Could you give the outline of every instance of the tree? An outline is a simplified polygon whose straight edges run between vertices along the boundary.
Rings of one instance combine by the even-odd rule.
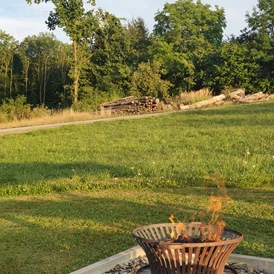
[[[26,2],[30,4],[33,2],[37,4],[44,2],[51,2],[55,5],[54,11],[51,11],[49,15],[48,20],[46,23],[49,29],[53,30],[57,27],[62,28],[68,36],[69,36],[73,43],[73,71],[72,75],[73,83],[73,94],[74,102],[77,102],[78,98],[79,83],[80,73],[79,65],[82,61],[78,59],[78,49],[85,38],[90,37],[92,32],[94,31],[94,27],[96,23],[92,10],[85,12],[83,0],[26,0]],[[87,0],[88,3],[95,5],[95,0]]]
[[[130,87],[131,68],[129,64],[130,56],[130,43],[125,29],[122,25],[120,19],[108,12],[99,9],[96,13],[96,17],[98,21],[99,25],[94,34],[92,43],[90,46],[92,52],[91,65],[91,84],[99,90],[105,92],[109,95],[109,99],[116,97],[124,96]]]
[[[164,41],[160,38],[154,40],[152,44],[148,50],[152,61],[157,62],[160,66],[160,71],[163,79],[169,81],[172,85],[169,95],[173,96],[178,94],[179,92],[191,89],[194,85],[195,68],[193,63],[187,54],[183,52],[174,51],[174,45],[168,43]]]
[[[13,65],[14,56],[16,52],[18,45],[18,41],[15,40],[12,36],[1,30],[0,31],[0,92],[2,93],[1,97],[4,98],[11,97],[12,95],[13,83]]]
[[[239,37],[239,41],[246,44],[252,52],[253,57],[260,69],[258,71],[257,78],[255,81],[254,86],[255,86],[262,91],[273,91],[274,79],[274,73],[273,69],[274,63],[274,0],[258,0],[258,4],[254,7],[251,14],[247,13],[246,15],[248,26],[242,31],[242,35]]]
[[[223,30],[226,26],[225,16],[223,8],[219,8],[216,4],[215,10],[212,10],[210,5],[204,4],[199,0],[195,3],[191,0],[178,0],[173,4],[165,3],[163,10],[158,12],[155,17],[154,36],[161,37],[168,43],[173,43],[177,50],[188,52],[193,51],[198,46],[199,48],[205,44],[218,45],[222,44]]]
[[[166,80],[161,80],[160,68],[160,64],[157,62],[152,63],[148,62],[139,64],[138,70],[133,74],[132,80],[131,95],[137,96],[150,96],[167,100],[168,98],[168,89],[172,86],[170,82]]]
[[[25,38],[21,43],[18,50],[22,66],[22,73],[25,90],[25,95],[32,104],[48,105],[52,105],[53,97],[56,97],[56,93],[63,91],[64,87],[68,82],[64,80],[65,78],[64,73],[68,73],[67,65],[69,57],[69,52],[65,50],[68,46],[57,40],[53,34],[45,33],[40,33],[38,36],[34,35]],[[51,88],[48,88],[49,83]],[[55,75],[55,77],[51,76]]]
[[[218,94],[225,89],[240,88],[244,88],[247,93],[252,91],[254,88],[254,80],[258,72],[258,67],[255,61],[253,56],[254,52],[249,49],[248,45],[244,43],[239,43],[238,39],[232,38],[225,42],[221,46],[217,48],[206,56],[205,66],[206,64],[207,68],[205,69],[204,80],[206,86],[213,90],[214,94]]]
[[[130,66],[135,70],[137,69],[139,64],[143,62],[147,62],[149,58],[148,53],[148,48],[151,44],[152,43],[152,39],[149,33],[149,31],[146,25],[145,26],[145,22],[142,18],[138,17],[137,19],[132,19],[126,26],[126,34],[128,37],[130,45],[130,54],[129,58]]]
[[[206,54],[222,44],[223,30],[226,24],[224,9],[216,6],[214,11],[209,4],[204,4],[199,0],[195,3],[191,0],[178,0],[174,3],[166,3],[162,11],[158,12],[155,17],[156,23],[154,27],[153,34],[156,39],[154,46],[153,52],[164,50],[164,55],[167,59],[161,61],[166,71],[166,76],[174,85],[173,92],[178,93],[184,90],[189,90],[195,87],[198,87],[204,74],[204,68],[203,64]],[[167,63],[174,64],[168,67]]]

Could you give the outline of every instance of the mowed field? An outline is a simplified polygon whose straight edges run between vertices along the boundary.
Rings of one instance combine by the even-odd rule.
[[[244,235],[244,240],[234,252],[242,254],[274,258],[274,101],[256,104],[228,106],[212,109],[181,112],[141,119],[100,122],[84,125],[65,126],[60,128],[37,130],[31,132],[0,136],[0,273],[28,274],[37,273],[68,273],[122,251],[136,245],[131,231],[138,226],[155,223],[168,222],[168,218],[172,213],[181,221],[209,221],[210,216],[197,213],[205,212],[211,195],[219,196],[228,195],[234,202],[224,207],[221,217],[226,221],[228,227],[241,231]]]

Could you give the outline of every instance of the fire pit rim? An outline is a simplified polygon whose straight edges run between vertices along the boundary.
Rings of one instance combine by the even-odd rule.
[[[157,223],[159,224],[154,224],[142,226],[134,229],[133,234],[134,238],[138,238],[142,240],[143,242],[157,244],[155,245],[167,246],[171,247],[175,249],[177,247],[179,248],[183,246],[186,247],[203,247],[216,246],[226,244],[230,244],[236,242],[242,241],[244,235],[240,232],[230,228],[224,227],[224,231],[232,233],[237,235],[237,237],[230,239],[218,241],[199,243],[180,243],[168,242],[163,239],[161,240],[155,240],[141,237],[135,234],[138,231],[142,229],[150,228],[155,227],[163,227],[168,226],[174,228],[176,227],[177,223]],[[204,225],[209,226],[208,224],[201,222],[192,222],[183,224],[187,225],[199,226]],[[212,225],[212,227],[218,227],[213,225]]]

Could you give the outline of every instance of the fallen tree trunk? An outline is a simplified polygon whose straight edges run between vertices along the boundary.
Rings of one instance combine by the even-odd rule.
[[[211,98],[207,99],[203,101],[198,102],[191,105],[180,105],[177,107],[181,110],[194,109],[203,107],[216,104],[222,101],[226,98],[225,95],[222,94],[222,95],[215,96]]]
[[[237,101],[244,97],[245,95],[245,91],[241,89],[239,89],[235,91],[228,94],[228,98],[232,100],[237,100]]]
[[[259,93],[248,95],[243,98],[239,99],[238,102],[241,103],[248,103],[255,102],[261,100],[269,98],[267,97],[269,96],[263,93],[264,92],[259,92]]]

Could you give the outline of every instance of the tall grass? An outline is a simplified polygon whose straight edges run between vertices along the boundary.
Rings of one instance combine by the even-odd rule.
[[[178,97],[177,98],[178,103],[187,104],[191,104],[195,103],[199,101],[205,100],[212,97],[212,91],[209,91],[211,90],[205,88],[197,91],[184,92],[180,93]]]
[[[29,119],[23,119],[19,120],[14,118],[12,121],[8,121],[0,123],[0,128],[3,129],[8,128],[12,128],[28,126],[42,125],[59,123],[66,122],[70,122],[77,121],[94,119],[107,117],[107,114],[101,114],[99,111],[90,113],[88,112],[76,112],[71,109],[67,109],[58,111],[53,111],[42,109],[36,108],[38,109],[33,109],[31,113],[32,115],[33,116]]]
[[[273,258],[274,187],[274,130],[274,102],[251,105],[239,105],[216,109],[182,112],[136,120],[123,120],[57,128],[10,135],[0,136],[0,265],[1,273],[67,273],[129,248],[136,244],[130,234],[133,229],[141,225],[168,221],[169,214],[173,214],[182,221],[191,221],[197,212],[206,206],[209,194],[219,194],[218,183],[223,182],[227,187],[228,194],[235,202],[225,210],[225,220],[228,226],[244,233],[244,240],[237,249],[237,253]]]

